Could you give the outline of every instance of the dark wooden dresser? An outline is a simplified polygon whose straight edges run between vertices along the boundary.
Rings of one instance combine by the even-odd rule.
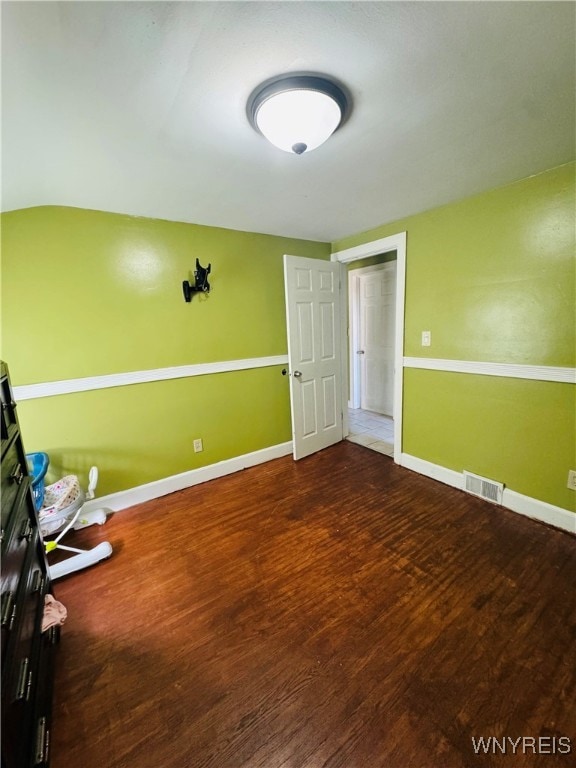
[[[1,595],[1,768],[24,768],[49,766],[49,757],[54,650],[59,638],[59,627],[54,627],[45,632],[41,631],[45,596],[50,590],[49,576],[31,489],[31,485],[7,366],[0,361],[1,434]]]

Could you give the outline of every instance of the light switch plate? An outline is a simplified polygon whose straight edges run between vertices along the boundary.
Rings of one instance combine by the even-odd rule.
[[[422,346],[431,346],[431,332],[429,331],[422,331],[422,340],[421,342]]]

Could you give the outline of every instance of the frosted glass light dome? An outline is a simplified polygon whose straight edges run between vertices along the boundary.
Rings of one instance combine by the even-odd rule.
[[[248,104],[248,114],[251,124],[270,141],[273,145],[286,152],[300,154],[313,150],[323,144],[341,124],[347,108],[347,100],[341,89],[332,82],[318,76],[285,76],[262,86],[254,92]]]

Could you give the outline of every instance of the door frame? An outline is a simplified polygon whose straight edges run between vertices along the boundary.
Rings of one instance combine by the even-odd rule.
[[[355,270],[351,270],[348,275],[349,324],[348,328],[349,342],[349,407],[356,409],[361,407],[361,362],[357,353],[360,347],[361,316],[360,311],[360,278],[364,275],[383,270],[390,264],[396,265],[396,260],[369,266]],[[396,284],[396,274],[393,280]]]
[[[402,447],[403,366],[404,333],[405,291],[407,252],[407,235],[405,231],[341,251],[336,251],[331,254],[331,260],[339,262],[343,265],[373,256],[396,251],[396,287],[394,373],[393,416],[394,422],[394,462],[401,465]],[[343,385],[347,380],[348,374],[348,296],[343,298],[341,314],[342,372]],[[343,413],[347,413],[348,402],[347,387],[342,386],[343,398]],[[348,435],[348,421],[344,418],[344,435]]]

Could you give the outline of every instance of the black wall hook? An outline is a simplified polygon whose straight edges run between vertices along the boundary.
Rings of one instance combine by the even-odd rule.
[[[196,258],[196,270],[194,271],[195,285],[193,285],[188,281],[183,281],[182,286],[185,300],[188,304],[190,302],[193,294],[197,292],[201,292],[208,293],[210,290],[210,285],[208,281],[208,276],[211,270],[211,265],[209,263],[207,268],[202,267],[199,262],[198,258]]]

